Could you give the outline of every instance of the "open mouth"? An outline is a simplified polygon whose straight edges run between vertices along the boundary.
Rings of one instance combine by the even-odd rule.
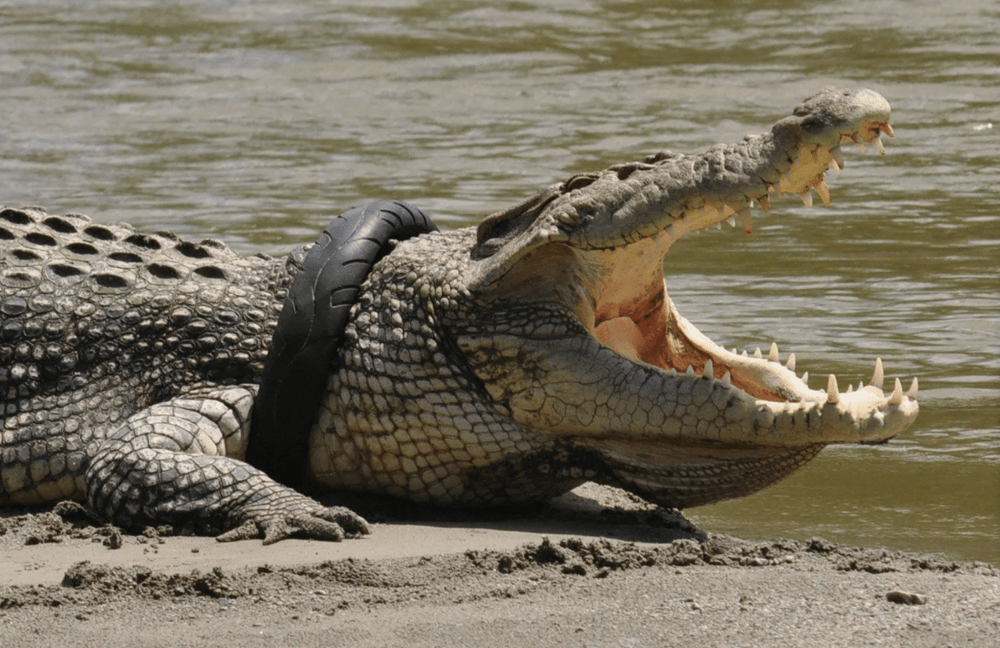
[[[593,335],[603,344],[630,360],[647,364],[672,373],[684,373],[715,380],[739,390],[757,400],[769,403],[774,415],[800,404],[817,406],[836,405],[848,411],[897,408],[907,399],[916,400],[918,385],[915,377],[906,394],[898,377],[888,394],[883,390],[885,379],[881,360],[877,358],[869,384],[841,391],[835,375],[829,375],[824,389],[810,389],[807,373],[797,374],[795,354],[790,354],[782,365],[777,347],[773,342],[766,355],[757,350],[753,355],[723,348],[704,335],[678,312],[667,294],[662,271],[663,258],[674,241],[687,233],[727,223],[735,227],[738,222],[749,235],[752,231],[751,209],[756,201],[748,198],[744,203],[710,202],[688,210],[652,235],[613,249],[584,251],[589,263],[595,266],[601,279],[594,294]],[[767,211],[772,195],[795,193],[811,208],[814,191],[827,206],[832,198],[824,174],[829,167],[838,171],[845,166],[840,145],[832,147],[800,148],[797,158],[755,203]],[[872,145],[884,154],[880,135],[894,135],[888,122],[865,122],[857,133],[842,135],[840,140]],[[881,442],[888,439],[880,436],[868,442]]]
[[[666,506],[689,507],[746,495],[778,481],[808,462],[828,443],[884,443],[911,424],[918,415],[916,379],[905,393],[899,379],[886,391],[883,364],[877,359],[869,384],[841,391],[835,376],[829,376],[824,389],[811,389],[792,354],[781,361],[777,347],[753,354],[724,349],[683,318],[667,296],[662,262],[673,242],[685,234],[725,223],[752,233],[752,208],[769,209],[772,196],[795,193],[810,207],[815,193],[823,203],[831,202],[825,171],[844,167],[841,143],[850,141],[882,151],[881,135],[892,136],[889,102],[875,91],[826,89],[806,99],[767,132],[690,155],[667,152],[593,173],[582,173],[544,189],[517,206],[483,219],[475,233],[470,284],[493,308],[458,338],[458,344],[494,404],[521,427],[561,439],[567,466],[589,465],[594,477]]]
[[[852,142],[883,152],[881,135],[892,136],[889,103],[879,94],[863,88],[851,90],[827,89],[808,98],[766,132],[733,144],[720,144],[693,155],[665,152],[593,173],[580,174],[544,190],[510,210],[491,215],[480,224],[472,257],[477,263],[476,285],[487,286],[497,304],[563,304],[592,337],[593,346],[536,334],[538,340],[522,340],[519,362],[495,368],[496,355],[483,354],[481,372],[494,398],[511,406],[515,419],[527,426],[602,440],[604,450],[617,443],[620,455],[649,473],[655,466],[676,465],[677,447],[735,448],[733,462],[700,457],[715,471],[721,463],[735,467],[750,453],[820,447],[833,443],[881,443],[893,437],[915,420],[918,412],[916,379],[905,393],[898,378],[887,390],[882,362],[877,359],[868,385],[841,390],[835,375],[828,376],[824,389],[811,389],[792,355],[782,360],[775,345],[765,354],[723,349],[680,315],[667,294],[662,261],[674,241],[690,232],[727,224],[752,232],[752,208],[770,209],[771,197],[795,193],[810,207],[816,194],[827,205],[831,198],[825,173],[845,166],[841,143]],[[469,355],[491,346],[492,342],[471,335],[465,342]]]

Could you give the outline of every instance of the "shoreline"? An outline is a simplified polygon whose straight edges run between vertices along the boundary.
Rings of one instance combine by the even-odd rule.
[[[0,639],[5,646],[95,645],[117,647],[194,644],[208,646],[340,645],[365,646],[683,645],[772,646],[942,645],[993,646],[1000,633],[1000,568],[985,563],[952,561],[938,556],[875,548],[848,548],[821,539],[752,541],[702,532],[676,512],[657,509],[620,491],[589,485],[534,511],[445,515],[398,504],[375,516],[373,536],[336,543],[291,539],[264,548],[258,540],[219,544],[213,538],[168,535],[166,529],[137,535],[64,518],[53,511],[0,510]]]

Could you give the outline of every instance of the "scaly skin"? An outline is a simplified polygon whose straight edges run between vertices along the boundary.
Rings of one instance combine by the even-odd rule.
[[[385,493],[438,504],[481,505],[539,500],[591,480],[623,487],[666,506],[684,507],[744,495],[782,479],[830,443],[883,443],[917,417],[916,388],[884,394],[880,361],[869,388],[841,394],[832,376],[825,390],[811,390],[790,365],[731,353],[717,346],[677,313],[665,291],[661,260],[674,240],[688,232],[736,218],[750,232],[750,205],[768,206],[770,194],[815,192],[829,202],[823,170],[842,161],[839,143],[850,138],[880,146],[879,133],[891,134],[888,103],[873,91],[827,91],[810,98],[766,134],[690,156],[667,153],[570,179],[471,229],[426,235],[399,244],[373,268],[354,309],[309,442],[307,477],[319,485]],[[97,226],[80,216],[52,217],[32,209],[0,212],[0,417],[0,504],[84,498],[97,514],[128,527],[167,523],[231,540],[262,535],[270,543],[295,532],[329,540],[368,532],[367,523],[347,510],[321,506],[243,462],[255,389],[278,310],[302,254],[285,261],[237,256],[216,241],[188,244],[168,235],[140,235],[126,226]]]

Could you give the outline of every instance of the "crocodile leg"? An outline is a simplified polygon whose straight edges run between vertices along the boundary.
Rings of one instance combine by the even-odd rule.
[[[97,514],[119,525],[132,528],[167,523],[186,530],[214,534],[222,541],[263,537],[265,545],[293,535],[334,541],[371,532],[366,521],[345,508],[323,506],[316,501],[272,480],[266,474],[235,457],[243,457],[256,386],[211,389],[150,406],[132,415],[100,447],[86,472],[86,492],[88,503]]]

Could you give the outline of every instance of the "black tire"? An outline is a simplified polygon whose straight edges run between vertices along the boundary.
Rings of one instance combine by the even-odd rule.
[[[402,240],[436,230],[434,223],[418,209],[400,201],[382,200],[351,208],[330,223],[304,259],[302,269],[295,277],[287,295],[271,342],[255,404],[246,460],[280,483],[294,487],[301,481],[310,431],[348,321],[349,313],[363,282],[391,239]]]

